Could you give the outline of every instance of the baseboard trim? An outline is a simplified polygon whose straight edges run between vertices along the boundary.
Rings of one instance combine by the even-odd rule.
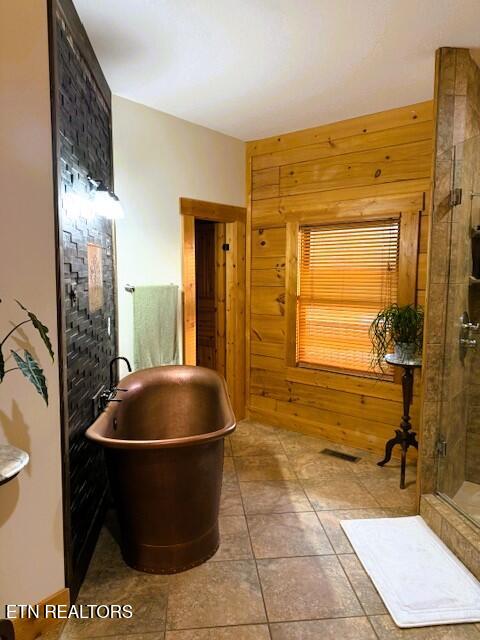
[[[56,619],[41,617],[37,619],[33,618],[21,618],[12,620],[15,636],[15,640],[34,640],[42,637],[48,630],[49,634],[49,638],[54,638],[53,632],[57,627],[59,635],[65,621]],[[68,588],[64,588],[51,595],[39,602],[41,611],[44,605],[70,605],[70,596]]]

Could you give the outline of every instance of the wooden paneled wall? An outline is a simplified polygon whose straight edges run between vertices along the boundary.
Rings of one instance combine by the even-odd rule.
[[[380,452],[399,424],[402,413],[400,384],[338,373],[287,366],[286,354],[285,279],[287,256],[286,224],[292,221],[304,222],[319,216],[340,221],[354,209],[359,216],[386,209],[392,212],[421,211],[418,259],[411,267],[416,274],[416,298],[421,305],[425,299],[426,261],[429,221],[427,201],[430,193],[433,129],[433,104],[429,101],[376,114],[247,143],[247,186],[248,212],[247,233],[247,383],[248,413],[252,418],[308,433],[323,435],[331,440]],[[418,398],[419,380],[412,412],[414,425],[418,427]]]

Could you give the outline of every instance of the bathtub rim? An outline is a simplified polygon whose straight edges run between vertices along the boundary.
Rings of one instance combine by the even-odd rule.
[[[162,449],[184,447],[206,444],[223,438],[233,433],[236,427],[236,421],[231,404],[225,379],[219,374],[213,370],[208,369],[209,375],[213,374],[218,380],[223,390],[224,394],[222,401],[225,405],[226,412],[229,416],[226,424],[219,429],[205,433],[177,438],[171,438],[159,440],[132,440],[113,438],[103,434],[108,432],[117,411],[117,405],[111,404],[106,408],[86,430],[85,435],[88,439],[107,448],[129,450]],[[170,366],[138,370],[122,378],[118,383],[119,388],[138,378],[138,374],[150,372],[154,369],[181,368],[187,370],[205,369],[206,368],[187,365],[168,365]]]

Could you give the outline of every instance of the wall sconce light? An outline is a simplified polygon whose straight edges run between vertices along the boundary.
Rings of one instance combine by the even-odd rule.
[[[94,189],[93,196],[93,206],[96,214],[112,220],[117,220],[124,217],[124,211],[119,199],[114,192],[110,191],[102,180],[98,180],[88,176],[88,180]]]

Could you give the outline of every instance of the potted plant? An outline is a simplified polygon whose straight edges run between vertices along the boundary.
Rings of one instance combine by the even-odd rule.
[[[405,361],[412,359],[421,353],[422,347],[424,316],[423,308],[412,304],[401,306],[395,303],[381,310],[371,324],[369,334],[372,344],[372,364],[374,368],[384,371],[384,359],[387,354],[393,351],[400,360]]]
[[[18,301],[16,301],[22,311],[26,314],[27,318],[14,325],[12,329],[6,334],[0,342],[0,383],[5,379],[6,375],[18,370],[31,382],[37,391],[43,398],[48,406],[48,393],[46,381],[43,371],[37,361],[27,349],[23,349],[23,354],[19,353],[18,349],[10,349],[9,351],[16,366],[6,367],[5,346],[8,339],[21,327],[30,323],[36,329],[47,349],[53,362],[54,355],[50,339],[48,335],[49,329],[39,320],[37,316],[30,311]]]

